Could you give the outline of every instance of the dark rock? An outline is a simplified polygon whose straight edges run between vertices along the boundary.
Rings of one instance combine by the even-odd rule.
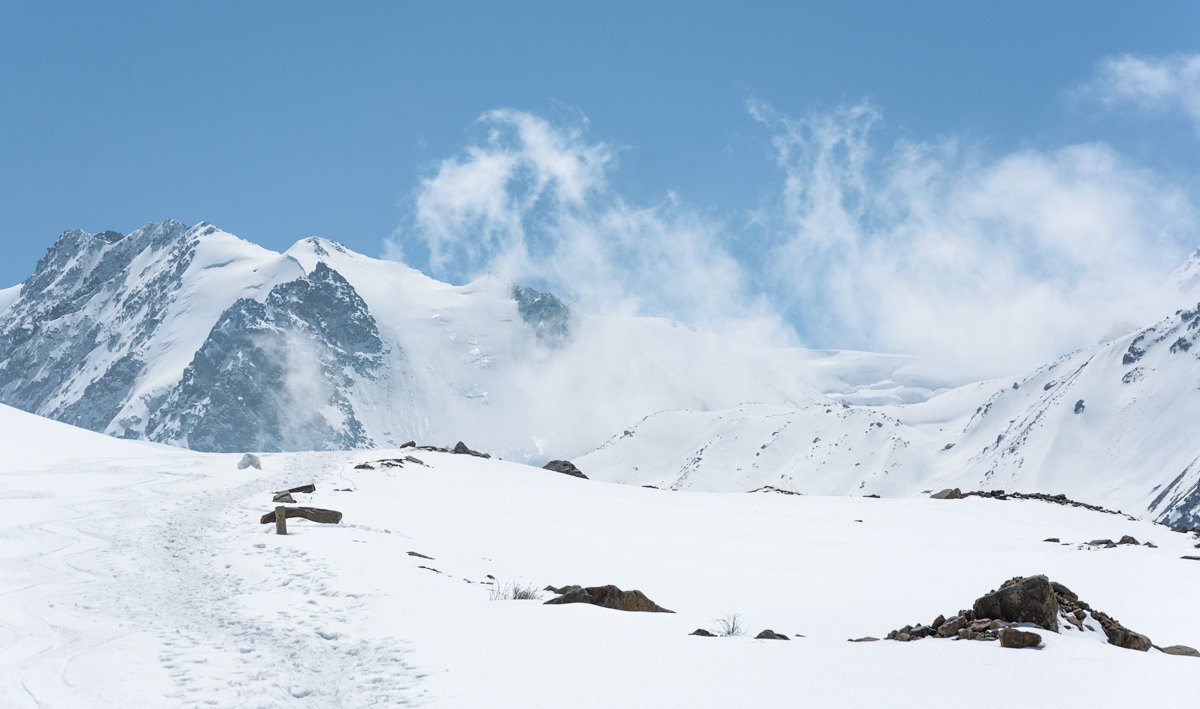
[[[989,629],[993,621],[990,619],[983,618],[972,621],[968,628],[973,632],[981,632]]]
[[[1056,537],[1051,537],[1043,540],[1045,542],[1059,543],[1060,539]]]
[[[756,639],[790,640],[790,638],[785,635],[778,634],[769,629],[765,629],[755,636]]]
[[[691,635],[705,637],[716,637],[713,633],[703,628],[699,628],[689,634]]]
[[[1049,579],[1044,574],[1030,577],[1012,579],[998,590],[981,597],[974,602],[973,609],[976,617],[984,617],[1004,620],[1010,622],[1029,622],[1056,633],[1059,606]]]
[[[1200,657],[1200,651],[1188,646],[1180,645],[1173,645],[1160,648],[1161,652],[1171,655]]]
[[[249,453],[245,453],[237,465],[237,469],[241,470],[250,467],[261,470],[261,461],[258,456]]]
[[[1185,555],[1180,557],[1181,559],[1190,560],[1195,560],[1200,561],[1200,556],[1189,555]]]
[[[416,445],[417,445],[415,441],[407,441],[400,446],[400,448],[416,447]]]
[[[1078,414],[1082,413],[1085,409],[1085,404],[1082,398],[1075,403],[1074,408],[1074,413]]]
[[[943,624],[946,620],[944,615],[939,615],[930,625],[935,631]]]
[[[290,493],[291,492],[283,491],[274,493],[272,501],[282,503],[295,503],[295,500]]]
[[[573,463],[565,460],[552,460],[542,467],[545,469],[583,479],[588,479],[586,475],[581,472]]]
[[[1116,546],[1114,542],[1110,539],[1097,539],[1089,542],[1088,543],[1089,546],[1101,546],[1105,548],[1111,548]]]
[[[968,620],[962,616],[958,616],[950,620],[946,621],[939,626],[937,632],[938,636],[944,638],[951,637],[957,635],[958,631],[966,627]]]
[[[585,603],[618,610],[629,611],[674,613],[655,603],[639,590],[623,591],[614,585],[582,588],[577,586],[560,589],[554,592],[563,594],[544,603],[548,605],[574,603]]]
[[[962,499],[963,495],[959,488],[953,488],[951,489],[945,489],[930,495],[930,499]]]
[[[1129,535],[1125,535],[1116,543],[1122,545],[1139,545],[1140,543],[1137,539]]]
[[[414,557],[430,560],[434,560],[434,558],[415,551],[408,551],[407,555]]]
[[[1142,651],[1148,651],[1152,644],[1149,638],[1145,636],[1118,625],[1115,627],[1106,627],[1105,632],[1108,638],[1109,643],[1120,647]]]
[[[880,639],[872,636],[863,636],[863,637],[847,640],[850,642],[858,643],[865,642],[876,642]]]
[[[1037,648],[1041,643],[1042,639],[1040,635],[1034,632],[1023,631],[1013,628],[1004,628],[999,631],[999,639],[1002,647],[1009,648]]]

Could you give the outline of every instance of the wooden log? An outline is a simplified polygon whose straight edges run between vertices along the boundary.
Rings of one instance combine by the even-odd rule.
[[[275,511],[263,515],[260,520],[260,524],[268,524],[276,519],[278,510],[283,509],[285,518],[298,517],[304,518],[314,522],[333,524],[339,523],[343,516],[341,512],[332,510],[309,507],[277,507]]]
[[[286,514],[287,508],[284,506],[277,506],[274,513],[276,528],[277,535],[287,535],[286,524]]]

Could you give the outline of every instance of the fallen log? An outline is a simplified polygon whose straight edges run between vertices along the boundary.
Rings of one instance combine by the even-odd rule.
[[[275,510],[281,509],[285,510],[284,518],[300,517],[314,522],[332,524],[340,523],[343,515],[340,511],[309,507],[279,507]],[[276,521],[277,511],[265,513],[260,519],[260,524],[268,524]]]

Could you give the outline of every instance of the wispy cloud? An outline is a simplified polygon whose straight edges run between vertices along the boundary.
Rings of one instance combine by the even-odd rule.
[[[1200,133],[1200,54],[1180,54],[1163,57],[1142,57],[1127,55],[1106,58],[1100,62],[1095,77],[1078,92],[1081,97],[1092,98],[1109,107],[1122,107],[1131,106],[1143,111],[1162,113],[1180,111],[1190,119],[1196,130]]]
[[[462,282],[489,272],[508,279],[547,286],[592,311],[660,315],[727,332],[747,329],[778,343],[802,339],[810,345],[1004,360],[1041,361],[1097,340],[1119,323],[1145,324],[1179,306],[1163,286],[1165,275],[1195,243],[1200,219],[1185,192],[1099,143],[990,156],[953,138],[883,144],[873,135],[883,115],[865,103],[795,118],[754,100],[747,110],[770,138],[783,183],[752,216],[716,212],[688,204],[673,194],[635,205],[610,187],[609,176],[617,162],[614,148],[588,137],[586,121],[557,125],[535,115],[510,109],[487,112],[478,121],[482,136],[456,155],[441,161],[421,183],[412,201],[413,216],[389,246],[393,258],[425,250],[434,276]]]
[[[487,112],[478,121],[485,135],[458,155],[444,160],[421,183],[414,198],[412,220],[389,245],[388,255],[401,258],[414,247],[427,249],[433,275],[461,282],[488,273],[513,280],[543,284],[594,311],[660,315],[726,331],[750,327],[786,340],[791,332],[756,293],[743,267],[722,245],[723,224],[668,194],[649,204],[631,204],[608,188],[607,174],[615,165],[615,153],[606,143],[588,141],[585,123],[558,126],[530,113],[506,109]]]
[[[752,102],[750,114],[771,129],[784,182],[773,226],[776,233],[774,280],[782,307],[817,341],[896,351],[1027,360],[1045,359],[1099,338],[1119,322],[1146,323],[1177,305],[1160,285],[1200,223],[1185,194],[1153,173],[1132,165],[1102,144],[1075,145],[1048,152],[1028,150],[989,159],[954,140],[873,146],[870,129],[882,119],[873,107],[863,104],[797,119]]]

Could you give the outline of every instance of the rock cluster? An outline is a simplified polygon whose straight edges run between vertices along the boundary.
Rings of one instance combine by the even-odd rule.
[[[1051,581],[1044,575],[1011,578],[998,589],[976,599],[971,609],[960,611],[949,619],[941,614],[929,624],[908,625],[887,634],[887,639],[905,642],[929,637],[971,640],[999,640],[1002,647],[1019,648],[1037,647],[1042,641],[1038,633],[1017,629],[1019,624],[1033,625],[1051,632],[1073,628],[1082,632],[1104,632],[1109,643],[1124,648],[1146,651],[1153,647],[1169,654],[1200,656],[1200,652],[1186,646],[1175,645],[1164,648],[1153,645],[1149,638],[1125,627],[1121,623],[1104,612],[1094,609],[1063,584]],[[857,642],[873,640],[869,637],[851,640]]]
[[[250,453],[245,453],[237,465],[237,469],[241,470],[250,467],[261,470],[261,461],[259,457]]]
[[[483,458],[491,458],[490,454],[484,453],[471,449],[463,441],[458,441],[452,448],[423,445],[418,445],[413,441],[408,441],[401,445],[400,448],[412,448],[425,451],[449,453],[470,455]]]
[[[673,613],[655,603],[639,590],[624,591],[612,584],[586,588],[576,585],[569,585],[561,587],[548,586],[543,589],[559,595],[558,597],[545,601],[546,605],[577,603],[585,603],[618,610],[629,611]]]

